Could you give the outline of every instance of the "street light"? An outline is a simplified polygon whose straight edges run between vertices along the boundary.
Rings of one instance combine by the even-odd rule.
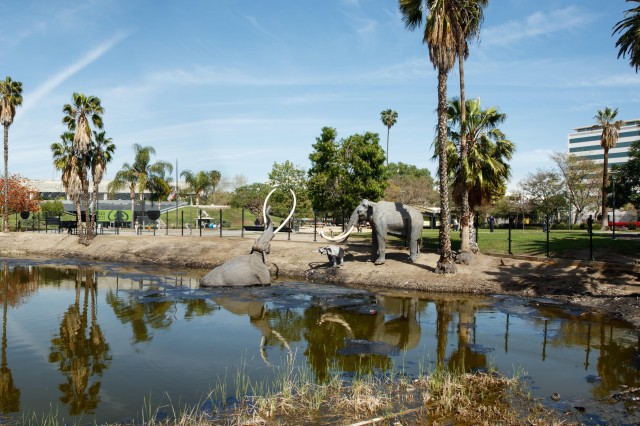
[[[612,235],[612,239],[616,240],[616,229],[615,208],[615,174],[614,172],[610,172],[612,180],[612,198],[613,226],[612,231],[613,229]]]

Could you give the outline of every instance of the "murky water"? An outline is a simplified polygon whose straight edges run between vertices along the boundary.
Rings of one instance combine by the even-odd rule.
[[[24,413],[55,413],[73,423],[112,422],[140,417],[145,406],[204,406],[209,393],[224,383],[227,397],[233,398],[239,381],[268,382],[289,359],[308,369],[319,382],[336,374],[369,368],[379,371],[400,370],[415,374],[441,364],[453,369],[480,370],[495,367],[507,375],[525,374],[536,396],[562,410],[578,412],[582,421],[593,424],[640,422],[635,403],[611,397],[640,386],[640,340],[638,334],[625,324],[592,313],[567,309],[554,303],[501,297],[492,298],[455,295],[373,294],[365,291],[304,283],[281,282],[269,287],[240,290],[202,290],[196,285],[201,272],[134,271],[117,265],[104,265],[97,269],[80,264],[66,265],[20,260],[2,262],[2,346],[0,376],[0,412],[7,417],[17,417]],[[558,402],[550,398],[555,392],[561,396]]]

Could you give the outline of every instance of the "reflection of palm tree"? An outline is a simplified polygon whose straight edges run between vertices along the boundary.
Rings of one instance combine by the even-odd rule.
[[[131,323],[133,334],[133,342],[138,343],[152,340],[152,336],[149,332],[148,326],[154,329],[167,329],[173,322],[173,318],[170,312],[175,303],[169,301],[153,302],[151,297],[144,304],[132,297],[127,300],[118,297],[117,293],[110,291],[106,297],[106,301],[112,308],[116,317],[120,320],[122,324]]]
[[[109,346],[97,322],[96,301],[96,288],[93,275],[82,268],[77,271],[75,301],[64,314],[60,327],[59,335],[53,338],[49,359],[50,363],[58,363],[58,368],[66,378],[66,382],[59,386],[62,393],[60,400],[64,403],[69,405],[69,411],[72,416],[84,413],[92,413],[97,407],[100,401],[99,392],[101,385],[100,380],[95,380],[90,384],[91,377],[101,377],[110,362]],[[85,279],[84,286],[84,297],[81,309],[80,300],[83,275]],[[89,298],[91,302],[91,324],[88,323]]]
[[[449,370],[453,372],[465,372],[471,369],[477,368],[486,367],[487,363],[486,354],[473,351],[470,345],[470,340],[471,328],[475,315],[475,308],[472,301],[460,300],[456,302],[456,308],[458,312],[458,342],[456,350],[452,353],[449,359]]]
[[[5,413],[20,411],[20,400],[21,392],[14,384],[11,371],[7,365],[7,357],[6,353],[7,347],[6,327],[7,321],[8,297],[9,281],[8,266],[5,264],[3,268],[4,289],[3,300],[3,322],[1,354],[0,377],[0,412]]]

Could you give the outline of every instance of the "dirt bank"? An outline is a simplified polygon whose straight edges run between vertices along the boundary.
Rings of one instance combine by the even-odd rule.
[[[408,263],[408,251],[400,249],[387,249],[387,262],[379,267],[368,261],[370,247],[365,243],[353,243],[345,245],[347,252],[344,266],[340,268],[328,268],[327,259],[314,251],[324,243],[309,241],[286,241],[286,235],[277,235],[272,242],[270,265],[274,277],[303,277],[316,282],[327,282],[351,286],[379,287],[436,292],[466,292],[480,294],[507,294],[528,297],[543,297],[559,299],[583,306],[590,310],[609,313],[626,320],[640,328],[640,267],[604,264],[599,262],[541,261],[479,255],[472,266],[459,265],[457,274],[450,276],[436,275],[434,270],[438,257],[435,253],[422,253],[417,263]],[[200,268],[203,275],[214,267],[237,255],[249,253],[253,239],[236,237],[207,238],[172,236],[99,235],[89,247],[78,244],[78,236],[50,233],[0,233],[0,255],[6,257],[43,257],[68,258],[112,262],[126,262]]]

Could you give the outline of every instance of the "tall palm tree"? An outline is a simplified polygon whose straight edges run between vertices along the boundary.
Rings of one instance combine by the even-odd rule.
[[[0,82],[0,122],[4,128],[4,185],[3,189],[4,199],[3,222],[3,232],[9,232],[8,217],[8,189],[9,185],[8,164],[8,130],[14,119],[17,107],[21,105],[23,100],[22,95],[22,82],[14,81],[8,75],[5,80]]]
[[[219,182],[221,177],[220,171],[214,170],[208,172],[204,171],[200,171],[194,174],[189,170],[185,170],[179,174],[185,178],[185,182],[189,185],[190,189],[195,193],[196,201],[196,205],[200,205],[200,197],[209,192],[213,191]]]
[[[460,166],[460,172],[466,174],[468,150],[466,131],[466,103],[465,84],[464,63],[469,55],[468,40],[479,37],[480,26],[483,20],[483,9],[488,5],[488,0],[471,0],[460,2],[458,8],[459,31],[456,31],[456,42],[459,71],[460,89],[460,103],[461,107],[460,122],[460,142],[459,147],[461,168]],[[460,222],[461,236],[461,252],[467,263],[472,260],[472,255],[470,249],[470,235],[469,230],[471,213],[468,190],[465,179],[461,179],[461,218]]]
[[[461,107],[459,99],[449,100],[448,116],[450,124],[449,130],[450,140],[448,147],[449,174],[453,180],[453,198],[456,203],[461,204],[464,193],[468,194],[470,213],[476,208],[486,204],[502,196],[506,190],[506,186],[510,173],[510,167],[508,163],[515,150],[515,146],[498,127],[506,118],[506,114],[500,113],[496,107],[482,109],[479,99],[467,100],[467,129],[468,155],[466,167],[463,173],[460,149],[461,140],[460,125]],[[470,235],[474,231],[470,227]],[[472,212],[469,220],[473,219]]]
[[[457,51],[455,31],[460,31],[455,4],[463,0],[400,0],[400,8],[406,27],[413,30],[425,23],[423,41],[428,45],[430,61],[438,72],[438,102],[437,113],[438,117],[437,134],[439,158],[440,222],[439,241],[440,258],[436,267],[436,273],[454,273],[456,269],[452,254],[448,223],[449,219],[449,188],[447,168],[447,75],[454,65]]]
[[[111,160],[116,147],[111,138],[107,138],[104,131],[97,133],[99,132],[93,131],[93,142],[90,151],[90,162],[93,185],[93,206],[92,210],[93,222],[97,224],[97,204],[98,200],[99,186],[105,174],[107,165]]]
[[[70,200],[74,202],[76,206],[77,222],[77,229],[81,229],[81,206],[82,184],[78,165],[77,156],[75,152],[73,144],[74,134],[71,132],[65,132],[60,137],[60,142],[51,144],[54,167],[62,172],[61,180],[66,193]]]
[[[87,165],[90,147],[92,142],[91,125],[101,130],[103,126],[102,115],[104,112],[99,98],[94,96],[87,96],[77,92],[72,95],[73,103],[63,105],[63,115],[62,123],[68,126],[69,131],[74,132],[74,148],[77,157],[80,163],[80,177],[82,182],[83,194],[87,226],[84,237],[78,228],[81,243],[88,244],[96,233],[89,212],[88,170]]]
[[[621,120],[614,121],[618,113],[618,109],[613,109],[606,107],[602,110],[598,110],[594,118],[597,123],[596,127],[602,128],[601,140],[600,144],[604,151],[603,160],[602,202],[602,226],[604,230],[608,225],[608,220],[607,201],[609,174],[608,168],[609,150],[615,147],[617,143],[620,129],[624,122]]]
[[[625,18],[616,24],[613,29],[613,34],[622,33],[615,46],[620,48],[618,55],[626,58],[626,55],[629,54],[630,60],[630,66],[635,67],[636,73],[640,69],[640,0],[627,0],[628,2],[632,1],[638,3],[639,5],[626,11],[625,12]]]
[[[386,165],[388,168],[389,158],[389,143],[390,129],[397,121],[398,114],[395,110],[388,109],[381,112],[381,120],[383,124],[387,127],[387,133],[386,156]]]

